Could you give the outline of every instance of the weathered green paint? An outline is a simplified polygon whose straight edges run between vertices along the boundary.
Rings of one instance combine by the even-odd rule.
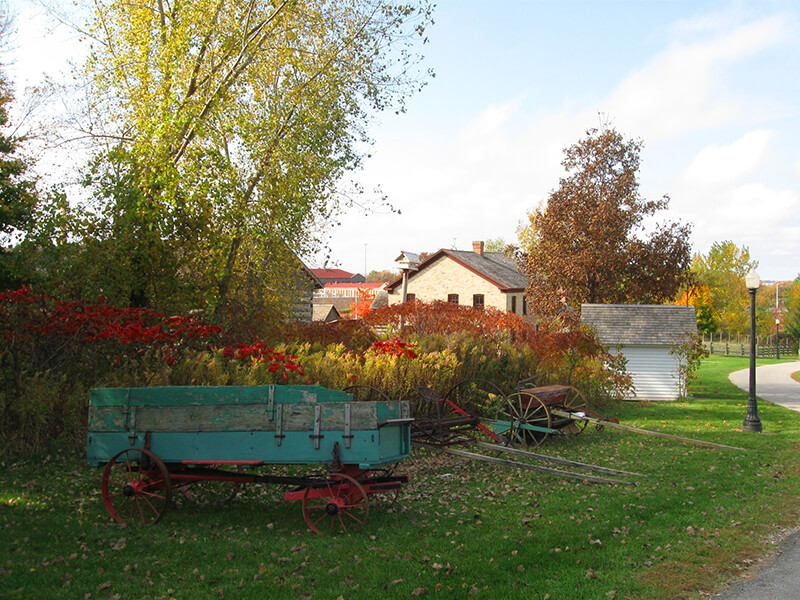
[[[214,432],[237,431],[276,431],[275,408],[270,409],[266,404],[224,404],[220,405],[142,406],[130,405],[126,407],[112,406],[90,407],[88,430],[96,432],[113,432],[128,431],[135,422],[133,429],[154,432]],[[343,430],[345,406],[351,404],[351,429],[374,430],[378,425],[377,406],[370,402],[331,402],[322,405],[321,425],[324,430]],[[297,403],[283,406],[282,426],[283,432],[313,430],[314,410],[318,403]],[[396,419],[400,416],[398,407],[392,412],[397,412]]]
[[[90,398],[87,455],[90,464],[101,465],[123,449],[147,446],[166,463],[190,461],[261,461],[268,464],[331,464],[334,460],[334,447],[338,442],[340,462],[368,469],[398,462],[410,455],[410,430],[408,402],[354,402],[349,394],[316,386],[258,386],[254,387],[176,387],[128,388],[92,390]],[[349,427],[345,426],[345,416],[349,413]],[[320,437],[314,437],[315,427]]]
[[[90,406],[119,406],[134,405],[141,406],[150,405],[154,406],[234,404],[265,404],[272,395],[275,403],[317,402],[343,402],[352,400],[352,396],[345,392],[312,385],[270,385],[266,386],[178,386],[127,388],[102,388],[90,390]]]
[[[500,420],[490,421],[489,425],[496,434],[502,434],[514,428],[557,435],[564,434],[560,430],[544,427],[532,425],[525,423]]]

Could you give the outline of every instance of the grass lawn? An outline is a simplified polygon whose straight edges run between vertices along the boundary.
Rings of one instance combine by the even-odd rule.
[[[5,461],[0,476],[0,587],[4,598],[184,598],[353,599],[430,597],[505,599],[702,598],[742,572],[769,549],[771,539],[797,524],[800,489],[800,415],[763,402],[758,405],[764,433],[741,433],[747,395],[727,382],[727,373],[747,366],[747,358],[712,357],[703,364],[694,397],[686,402],[624,405],[599,410],[630,425],[746,448],[742,451],[713,449],[610,429],[587,431],[571,439],[550,441],[540,449],[543,453],[646,474],[635,486],[591,484],[481,463],[420,449],[403,466],[411,478],[394,509],[371,508],[366,528],[356,534],[322,537],[308,533],[299,504],[282,502],[280,487],[255,487],[223,508],[180,506],[153,527],[137,529],[116,525],[105,513],[99,491],[100,473],[75,454]]]

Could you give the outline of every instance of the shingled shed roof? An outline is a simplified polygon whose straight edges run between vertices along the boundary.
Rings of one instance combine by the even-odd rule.
[[[686,341],[687,333],[691,334],[696,333],[696,319],[694,306],[662,305],[618,305],[584,304],[581,308],[581,322],[595,327],[601,342],[606,345],[659,345],[676,346]]]

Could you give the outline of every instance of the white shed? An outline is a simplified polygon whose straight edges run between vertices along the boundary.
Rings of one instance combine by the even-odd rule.
[[[681,397],[683,390],[680,375],[680,356],[672,351],[697,333],[695,311],[694,306],[662,305],[614,305],[584,304],[581,308],[581,318],[584,323],[595,328],[600,340],[612,354],[621,353],[626,357],[628,373],[632,376],[635,394],[630,400],[675,400]]]

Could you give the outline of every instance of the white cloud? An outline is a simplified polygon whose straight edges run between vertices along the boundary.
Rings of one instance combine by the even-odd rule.
[[[786,20],[776,17],[770,17],[745,25],[709,41],[687,45],[675,45],[657,56],[646,65],[630,74],[606,103],[607,110],[638,135],[651,142],[683,135],[695,130],[724,124],[741,115],[743,108],[741,104],[715,92],[719,84],[721,66],[787,40],[790,34]]]
[[[712,144],[702,149],[694,158],[684,173],[683,178],[691,184],[704,185],[724,184],[737,180],[756,169],[764,160],[768,146],[774,137],[774,132],[766,130],[756,130],[746,134],[731,144],[725,145]]]

